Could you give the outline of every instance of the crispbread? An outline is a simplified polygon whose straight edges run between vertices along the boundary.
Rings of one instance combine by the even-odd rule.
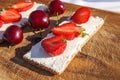
[[[80,25],[81,26],[84,28],[85,28],[86,31],[84,31],[90,35],[83,37],[85,38],[79,37],[78,37],[71,41],[67,41],[67,46],[66,50],[63,52],[64,53],[58,56],[52,57],[45,52],[43,48],[42,48],[40,44],[41,44],[41,41],[32,47],[32,49],[22,57],[28,62],[36,66],[44,69],[53,73],[54,74],[61,74],[66,68],[71,61],[80,50],[81,52],[81,49],[88,41],[102,26],[104,22],[104,20],[103,19],[99,17],[95,17],[91,16],[88,22]],[[51,33],[49,34],[48,34],[46,38],[48,37],[55,36]],[[64,23],[67,21],[63,22]]]

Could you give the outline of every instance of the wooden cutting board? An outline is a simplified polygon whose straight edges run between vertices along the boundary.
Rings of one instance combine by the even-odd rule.
[[[39,40],[35,38],[36,34],[35,36],[28,27],[27,27],[23,29],[24,33],[24,38],[23,42],[18,45],[8,48],[8,43],[4,42],[5,43],[0,44],[0,80],[120,80],[120,14],[118,13],[111,12],[95,9],[91,8],[92,14],[92,15],[97,16],[104,18],[105,22],[105,23],[101,29],[92,37],[87,44],[83,47],[82,52],[79,52],[75,58],[72,61],[65,71],[60,75],[54,75],[46,71],[36,67],[30,64],[23,60],[22,56],[29,50],[30,50],[31,46],[35,44]],[[80,7],[80,6],[69,4],[65,4],[66,8],[66,10],[62,17],[60,20],[61,21],[65,20],[67,16],[71,15],[76,9]],[[1,0],[0,2],[0,6],[1,8],[10,4],[7,3],[11,3],[12,4],[19,0]],[[47,4],[51,1],[47,0],[36,0],[34,1],[41,2]],[[55,17],[51,17],[51,26],[55,25]]]

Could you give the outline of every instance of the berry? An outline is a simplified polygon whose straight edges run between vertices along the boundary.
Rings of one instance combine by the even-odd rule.
[[[72,40],[79,35],[81,31],[81,27],[76,26],[74,23],[67,23],[63,24],[59,26],[57,26],[53,28],[52,29],[53,34],[57,35],[61,35],[65,37],[64,38],[68,40]]]
[[[33,7],[34,3],[35,2],[16,2],[12,7],[15,9],[20,12],[25,11],[26,11],[31,8]]]
[[[44,39],[43,41],[42,39],[41,45],[48,54],[52,56],[56,56],[62,54],[66,48],[67,43],[66,42],[63,37],[64,36],[55,36],[53,37]]]
[[[16,22],[20,20],[21,18],[21,14],[16,10],[12,8],[7,8],[9,9],[3,10],[0,14],[0,19],[5,23]]]
[[[74,22],[78,24],[86,23],[89,19],[90,17],[90,13],[91,13],[89,9],[85,7],[80,7],[82,8],[76,9],[78,10],[74,13],[70,19]]]
[[[65,7],[63,3],[59,0],[52,0],[51,3],[50,2],[48,9],[49,7],[50,15],[59,15],[64,13],[65,9]]]
[[[15,25],[10,25],[12,26],[8,27],[4,33],[4,39],[10,43],[10,44],[14,45],[19,43],[22,42],[23,38],[23,33],[20,27],[19,27]]]
[[[41,29],[45,28],[49,28],[48,27],[50,23],[49,17],[46,12],[45,12],[41,10],[35,10],[37,11],[33,11],[30,15],[28,21],[30,22],[31,26],[33,29],[37,29],[41,28]]]

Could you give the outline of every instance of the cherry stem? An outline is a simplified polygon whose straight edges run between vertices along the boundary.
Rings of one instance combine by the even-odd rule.
[[[60,24],[59,23],[59,19],[58,12],[56,14],[57,16],[57,20],[56,25]]]
[[[32,32],[35,34],[37,34],[35,30],[32,29]]]
[[[8,47],[10,50],[12,46],[10,45]]]
[[[31,27],[30,27],[33,33],[36,34],[35,30]]]

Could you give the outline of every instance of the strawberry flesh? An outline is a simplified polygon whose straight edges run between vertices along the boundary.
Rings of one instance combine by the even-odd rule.
[[[21,14],[19,12],[12,8],[9,8],[7,9],[0,14],[0,19],[5,23],[16,22],[20,20],[21,18]]]
[[[61,35],[64,36],[65,39],[67,39],[67,40],[73,40],[75,37],[77,37],[80,33],[81,32],[81,28],[75,25],[73,25],[73,23],[66,23],[56,27],[54,27],[52,29],[53,34],[55,34],[55,35]],[[72,25],[71,25],[72,24]]]
[[[72,27],[76,27],[76,24],[72,22],[69,22],[65,23],[59,26],[62,27],[69,27],[67,26]]]
[[[52,30],[53,34],[57,35],[61,35],[64,36],[65,39],[69,40],[73,40],[75,36],[75,32],[71,29],[68,27],[62,27],[64,28],[60,27],[56,27],[52,28]]]
[[[67,43],[63,41],[61,41],[65,38],[62,36],[53,36],[53,37],[42,40],[41,45],[48,54],[52,56],[56,56],[62,54],[64,51],[66,47]]]
[[[25,11],[26,11],[31,8],[33,7],[34,3],[35,2],[18,2],[14,4],[13,7],[14,8],[20,12]]]

